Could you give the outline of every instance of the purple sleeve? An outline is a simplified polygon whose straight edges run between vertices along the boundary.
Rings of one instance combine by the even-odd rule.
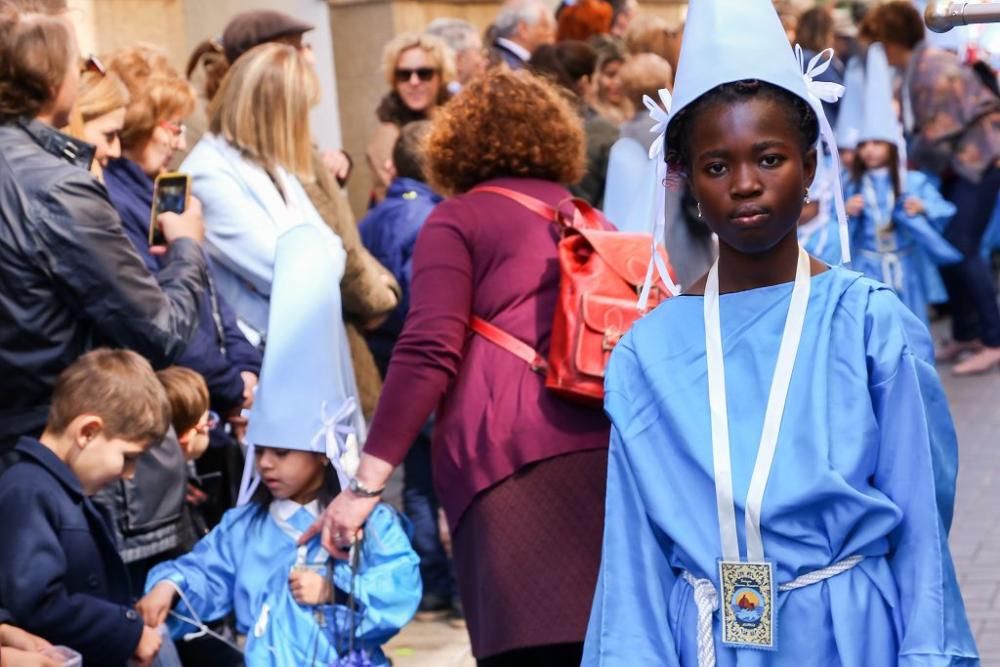
[[[367,453],[395,465],[401,463],[411,445],[459,369],[468,328],[473,292],[472,260],[466,231],[460,223],[464,206],[460,201],[452,200],[439,205],[431,215],[418,238],[414,251],[410,309],[400,338],[394,349],[386,380],[365,448]]]

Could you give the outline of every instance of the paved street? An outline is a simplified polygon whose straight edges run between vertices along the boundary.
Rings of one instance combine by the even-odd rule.
[[[960,450],[960,470],[956,514],[951,539],[952,549],[972,627],[977,639],[984,667],[1000,667],[1000,458],[997,454],[1000,447],[1000,373],[996,372],[977,378],[953,379],[947,368],[942,368],[942,375],[951,403],[959,434]],[[411,623],[387,648],[397,667],[474,667],[464,632],[442,623]]]

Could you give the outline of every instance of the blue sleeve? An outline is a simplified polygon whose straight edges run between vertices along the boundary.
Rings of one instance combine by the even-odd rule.
[[[67,559],[75,555],[64,550],[56,523],[59,513],[52,499],[62,495],[61,489],[52,489],[55,482],[33,465],[16,465],[5,476],[16,480],[5,485],[0,497],[0,531],[4,545],[0,550],[0,599],[18,626],[53,643],[66,645],[81,653],[88,664],[103,665],[124,664],[134,652],[141,636],[142,623],[130,608],[94,595],[69,590]],[[63,533],[80,542],[91,542],[87,525],[63,527]],[[71,537],[74,532],[81,533],[80,537]]]
[[[893,218],[896,223],[906,228],[925,252],[928,258],[935,264],[942,265],[952,264],[961,261],[962,257],[961,253],[945,240],[941,234],[956,211],[956,207],[944,199],[934,185],[920,172],[908,172],[906,192],[897,205]],[[915,216],[908,215],[904,208],[905,199],[912,196],[920,200],[924,204],[925,212]]]
[[[236,550],[247,541],[247,528],[252,518],[249,514],[256,510],[256,506],[251,504],[228,511],[224,516],[222,522],[199,541],[191,552],[177,559],[158,564],[147,575],[145,590],[146,594],[159,582],[166,580],[176,585],[184,596],[175,603],[174,611],[188,617],[206,622],[220,619],[233,609],[237,566]],[[173,637],[177,638],[194,629],[192,625],[171,619],[169,625]]]
[[[422,596],[422,586],[419,569],[419,558],[413,550],[400,516],[389,506],[382,504],[377,507],[366,523],[360,570],[353,587],[358,607],[358,623],[356,635],[364,648],[381,647],[413,618]],[[337,588],[348,593],[352,590],[350,566],[344,561],[335,561],[334,582]],[[346,615],[337,612],[338,607],[332,605],[325,607],[329,624],[345,622]]]
[[[947,540],[952,517],[957,469],[957,440],[944,391],[930,359],[933,349],[927,330],[888,289],[873,291],[866,324],[871,400],[879,428],[879,454],[873,482],[902,512],[901,522],[890,535],[889,564],[899,585],[901,626],[899,665],[909,667],[919,667],[972,664],[977,652],[966,617]]]
[[[632,350],[620,344],[613,355],[608,370],[606,409],[613,423],[609,452],[605,522],[601,565],[587,633],[582,666],[587,667],[633,667],[640,666],[679,667],[679,659],[668,617],[668,602],[677,577],[665,558],[669,538],[654,529],[647,516],[644,499],[627,449],[637,443],[631,401],[626,388],[615,377],[639,372]]]

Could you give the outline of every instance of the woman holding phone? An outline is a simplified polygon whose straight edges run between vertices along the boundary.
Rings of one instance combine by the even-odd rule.
[[[201,210],[201,203],[189,193],[188,176],[165,174],[174,151],[185,147],[183,119],[194,109],[194,93],[189,84],[167,63],[164,54],[147,47],[129,47],[113,54],[107,61],[107,74],[121,77],[130,96],[121,133],[122,158],[109,160],[104,173],[110,199],[121,216],[124,230],[148,268],[154,274],[161,270],[165,259],[151,240],[151,220],[155,218],[154,205],[173,202],[166,210]],[[204,377],[209,388],[212,409],[229,422],[229,432],[222,423],[211,434],[212,447],[196,465],[200,474],[238,470],[240,466],[226,459],[239,453],[233,437],[239,439],[246,424],[240,413],[251,404],[261,362],[260,352],[247,341],[237,326],[235,315],[210,280],[209,288],[199,302],[199,327],[175,365],[192,369]],[[178,489],[184,489],[187,473],[182,458],[165,467],[160,476]],[[212,504],[227,507],[234,501],[239,479],[233,475],[217,497],[207,498]],[[143,567],[137,567],[135,574],[144,580]],[[166,550],[154,559],[171,554]]]

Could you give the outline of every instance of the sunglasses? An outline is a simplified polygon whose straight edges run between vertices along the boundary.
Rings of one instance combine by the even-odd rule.
[[[172,122],[164,120],[159,122],[158,125],[172,133],[175,137],[179,138],[186,133],[186,125],[182,124],[176,124]]]
[[[81,66],[81,72],[90,72],[98,74],[101,76],[106,76],[107,72],[106,68],[101,60],[95,55],[91,54],[84,60]]]
[[[422,67],[413,69],[399,68],[395,68],[395,80],[399,83],[404,83],[410,81],[415,74],[421,82],[430,82],[438,73],[437,69],[429,67]]]
[[[215,411],[209,411],[208,418],[205,423],[199,424],[195,427],[196,431],[201,434],[205,434],[216,428],[220,422],[220,417]]]

